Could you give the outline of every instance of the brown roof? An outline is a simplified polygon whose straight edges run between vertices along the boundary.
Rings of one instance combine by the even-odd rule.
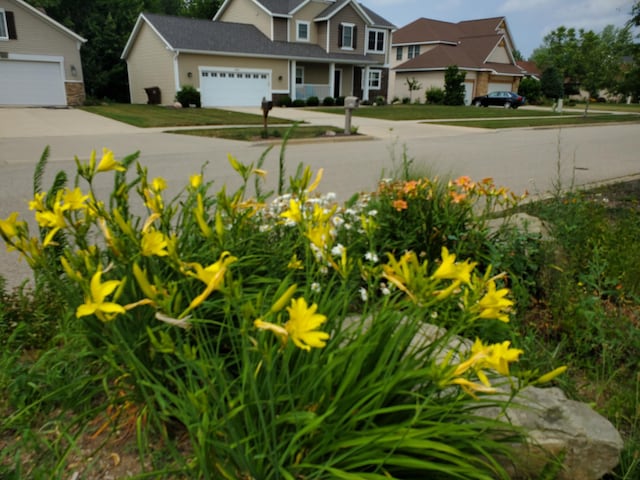
[[[542,73],[534,62],[530,61],[518,61],[517,64],[524,72],[525,74],[540,77]]]
[[[505,64],[486,61],[500,43],[508,34],[506,28],[500,29],[501,24],[507,26],[504,16],[484,19],[465,21],[457,23],[453,23],[421,18],[411,23],[394,33],[392,45],[438,43],[434,48],[396,67],[396,71],[427,70],[444,69],[451,65],[457,65],[460,69],[481,70],[490,70],[498,73],[512,75],[523,75],[522,71],[517,65],[510,63]]]

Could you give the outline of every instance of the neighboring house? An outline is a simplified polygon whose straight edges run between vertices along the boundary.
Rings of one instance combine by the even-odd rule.
[[[41,11],[20,0],[0,0],[0,105],[39,106],[56,106],[79,105],[84,102],[85,92],[80,50],[86,40],[54,20]]]
[[[517,65],[519,66],[523,73],[525,77],[530,77],[536,80],[540,80],[542,75],[541,71],[540,71],[535,62],[531,61],[517,61]]]
[[[491,18],[453,23],[421,18],[394,32],[392,44],[392,77],[390,95],[397,98],[409,97],[409,91],[406,81],[414,78],[422,85],[421,95],[431,87],[444,88],[444,75],[447,68],[454,64],[462,71],[466,72],[465,83],[465,100],[468,104],[474,96],[483,95],[493,91],[517,91],[520,80],[524,75],[516,63],[513,55],[514,45],[505,17]]]
[[[392,24],[354,0],[226,0],[212,21],[144,13],[139,16],[121,57],[127,62],[131,103],[146,103],[148,99],[145,88],[160,87],[161,103],[173,103],[176,92],[187,84],[200,90],[202,106],[260,106],[263,98],[277,103],[284,97],[298,99],[334,97],[354,95],[365,100],[387,95]]]

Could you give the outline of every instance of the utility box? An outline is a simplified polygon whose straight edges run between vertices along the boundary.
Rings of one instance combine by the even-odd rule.
[[[345,98],[344,102],[344,106],[347,110],[359,108],[360,103],[360,99],[357,97],[353,96],[349,96]]]

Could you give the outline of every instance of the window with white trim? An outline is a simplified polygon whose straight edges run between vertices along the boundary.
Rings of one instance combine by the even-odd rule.
[[[408,59],[411,59],[420,55],[420,45],[409,45],[408,48]]]
[[[297,20],[296,23],[296,37],[297,41],[309,41],[309,36],[310,22]]]
[[[340,26],[340,47],[344,49],[355,49],[355,25],[351,24],[343,23]]]
[[[373,69],[369,71],[368,83],[369,89],[375,90],[379,90],[381,88],[382,70]]]
[[[402,60],[403,56],[403,46],[402,48],[401,46],[396,48],[396,60]]]
[[[368,52],[383,53],[385,52],[385,30],[372,30],[374,29],[368,31]]]
[[[0,9],[0,40],[9,40],[8,31],[6,17],[6,15],[4,9]]]
[[[300,85],[304,84],[304,67],[300,67],[298,66],[296,67],[295,76],[295,83],[296,85]]]

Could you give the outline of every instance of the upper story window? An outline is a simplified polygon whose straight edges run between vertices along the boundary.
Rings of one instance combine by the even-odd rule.
[[[399,46],[401,47],[397,47],[396,52],[396,60],[402,60],[403,56],[403,47]]]
[[[7,25],[6,19],[6,15],[4,9],[0,9],[0,40],[9,40]]]
[[[408,48],[408,59],[411,59],[420,55],[420,45],[409,45]]]
[[[6,11],[0,7],[0,40],[6,40],[17,39],[14,17],[14,12]]]
[[[385,30],[369,30],[368,35],[368,52],[385,53]]]
[[[297,41],[310,41],[310,22],[302,21],[296,21],[296,37]]]
[[[357,28],[355,25],[347,23],[341,23],[339,26],[339,47],[343,49],[353,49],[357,48]]]

